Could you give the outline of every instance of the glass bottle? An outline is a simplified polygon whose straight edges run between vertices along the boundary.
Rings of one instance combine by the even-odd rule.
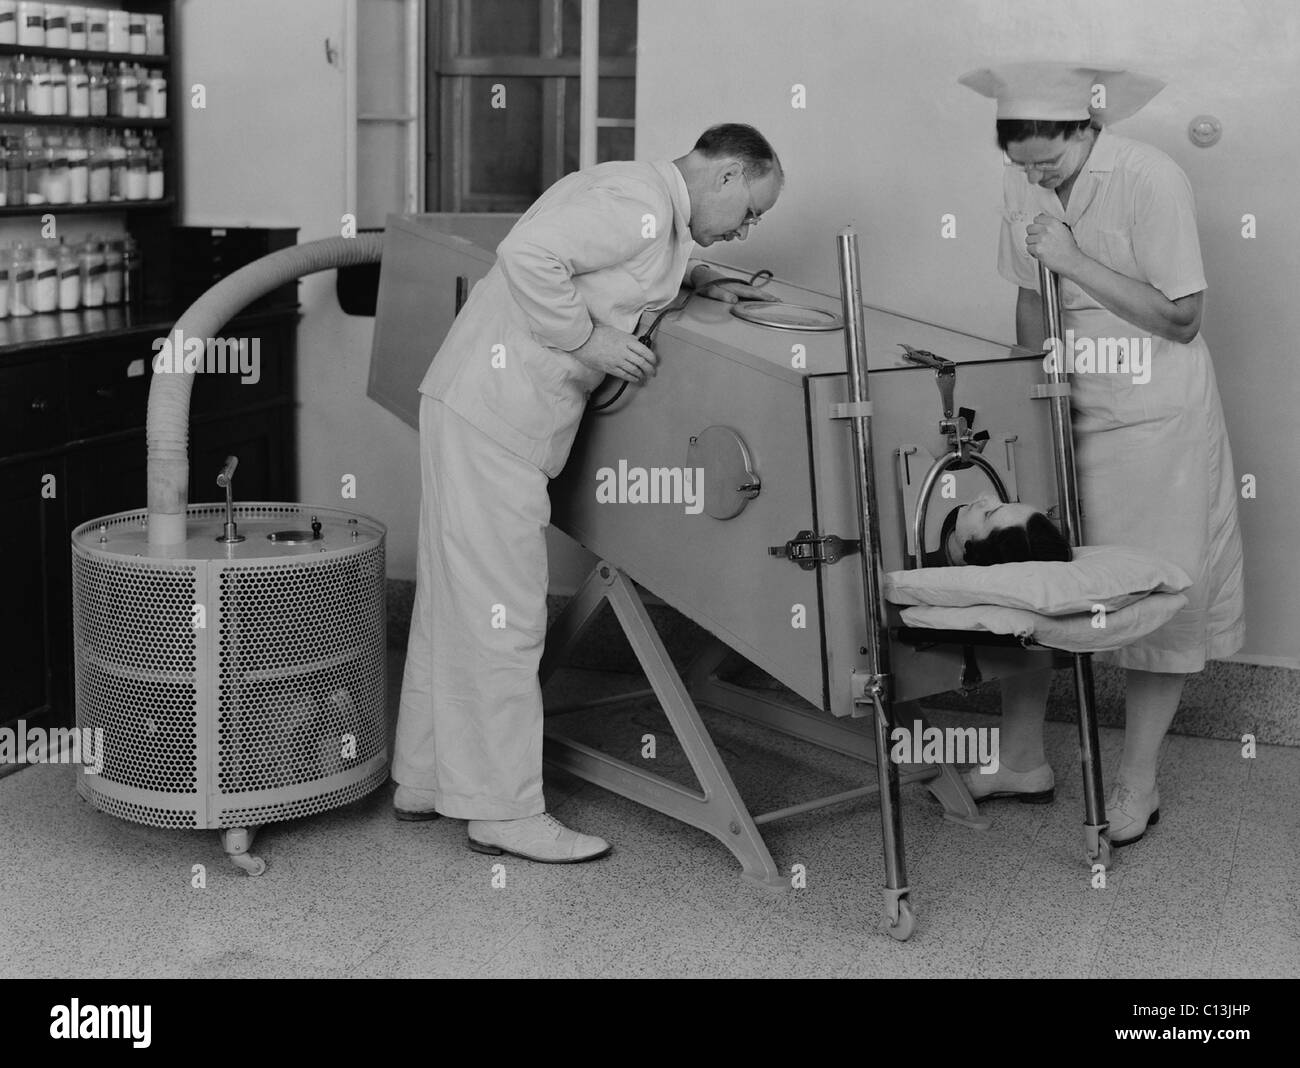
[[[26,192],[26,204],[37,205],[45,203],[45,194],[48,184],[48,162],[43,141],[38,129],[29,126],[26,131],[24,150],[27,171]]]
[[[81,278],[78,257],[74,250],[60,242],[58,253],[58,310],[63,311],[74,311],[81,305]]]
[[[68,200],[70,204],[84,204],[88,202],[88,153],[82,133],[74,130],[67,137],[65,150],[68,162],[69,191]]]
[[[58,310],[58,265],[56,257],[48,246],[42,244],[35,247],[32,254],[33,278],[29,301],[32,311],[40,314]]]
[[[109,201],[120,201],[126,199],[127,183],[127,152],[119,135],[111,131],[107,136],[107,145],[106,152],[109,163]]]
[[[80,60],[73,58],[68,61],[67,68],[68,96],[68,115],[75,117],[88,117],[90,112],[89,72],[87,68]]]
[[[13,318],[26,317],[33,314],[29,299],[33,272],[31,251],[21,241],[14,244],[10,262],[10,313]]]
[[[7,245],[0,245],[0,320],[7,318],[10,313],[10,263],[11,251]]]
[[[163,200],[165,195],[165,179],[163,151],[151,133],[146,133],[144,146],[147,158],[147,200]]]
[[[167,79],[164,71],[160,69],[148,72],[149,98],[149,109],[147,114],[158,119],[166,118],[167,112]],[[142,116],[147,113],[142,109]]]
[[[123,251],[121,241],[116,240],[105,243],[104,250],[105,271],[104,276],[104,303],[108,305],[121,304],[123,297]]]
[[[9,114],[13,112],[14,76],[14,58],[5,57],[0,60],[0,114]]]
[[[78,258],[81,274],[82,305],[90,309],[104,306],[105,296],[104,280],[105,266],[103,253],[99,244],[93,239],[93,235],[89,235],[78,250]]]
[[[139,118],[139,86],[134,67],[126,63],[119,63],[117,74],[117,93],[118,111],[114,113],[126,118]]]
[[[127,130],[124,138],[127,155],[127,167],[125,193],[125,199],[135,201],[147,199],[148,189],[148,165],[147,154],[143,147],[139,138],[132,131]]]
[[[134,238],[128,235],[124,238],[123,246],[124,299],[128,305],[137,307],[143,302],[143,284],[142,261],[138,245]]]
[[[152,118],[152,100],[150,84],[148,74],[143,66],[137,64],[134,68],[134,75],[136,82],[137,103],[136,108],[136,118]]]
[[[68,161],[62,137],[56,133],[51,133],[45,138],[47,165],[47,175],[45,197],[48,204],[67,204],[69,200],[69,172]]]
[[[28,91],[28,109],[32,115],[47,116],[52,113],[52,96],[49,65],[45,59],[37,58],[31,63],[31,73]]]
[[[29,90],[31,71],[30,65],[24,54],[19,53],[14,62],[11,113],[16,114],[26,114],[29,110]]]
[[[6,169],[7,205],[17,206],[26,204],[26,194],[27,176],[26,161],[22,143],[17,137],[6,139],[4,150]]]
[[[88,163],[88,203],[106,203],[110,200],[111,180],[111,166],[103,131],[91,130]]]
[[[51,114],[57,116],[67,116],[69,112],[69,90],[67,70],[62,60],[51,60],[49,67],[49,75],[51,90]]]
[[[103,117],[108,115],[108,79],[105,73],[105,65],[101,63],[92,63],[88,65],[89,71],[89,91],[90,103],[89,114],[93,117]]]

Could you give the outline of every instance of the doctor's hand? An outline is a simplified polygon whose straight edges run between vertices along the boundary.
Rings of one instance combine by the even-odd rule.
[[[693,289],[698,295],[729,304],[757,300],[779,302],[780,298],[773,294],[766,293],[760,287],[737,280],[722,282],[714,282],[715,279],[727,278],[725,274],[706,266],[699,266],[693,271],[690,280]],[[770,272],[765,272],[766,276],[770,278]]]
[[[1026,246],[1028,253],[1051,270],[1059,274],[1070,275],[1083,256],[1068,225],[1046,213],[1040,213],[1027,228]]]
[[[607,325],[596,324],[586,343],[569,353],[590,369],[635,383],[641,383],[654,374],[658,358],[652,350],[642,344],[632,335]]]

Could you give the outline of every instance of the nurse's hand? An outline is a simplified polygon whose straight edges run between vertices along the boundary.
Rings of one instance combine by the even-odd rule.
[[[1026,248],[1030,255],[1058,274],[1070,275],[1083,256],[1068,225],[1046,213],[1040,213],[1027,228]]]
[[[596,324],[586,343],[569,353],[590,369],[635,383],[641,383],[656,373],[657,356],[652,350],[642,344],[632,335],[607,325]]]

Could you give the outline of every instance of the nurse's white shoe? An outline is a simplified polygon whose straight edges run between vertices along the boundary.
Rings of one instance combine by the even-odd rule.
[[[1139,793],[1121,781],[1112,785],[1106,800],[1106,818],[1109,825],[1108,836],[1113,846],[1118,847],[1134,843],[1143,837],[1148,827],[1159,823],[1159,801],[1158,787],[1145,795]]]
[[[496,855],[506,853],[542,863],[572,863],[591,860],[610,852],[610,845],[601,838],[582,834],[568,829],[546,812],[535,816],[512,820],[484,821],[469,821],[467,830],[470,848],[478,852]]]
[[[1003,764],[992,774],[984,774],[976,767],[965,772],[962,777],[972,797],[976,801],[1001,798],[1015,798],[1024,804],[1049,804],[1054,798],[1054,774],[1049,762],[1025,772],[1015,771]]]

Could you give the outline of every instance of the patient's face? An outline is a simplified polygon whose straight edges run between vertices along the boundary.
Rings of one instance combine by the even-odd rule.
[[[987,537],[995,530],[1025,525],[1031,515],[1040,510],[1029,504],[1015,503],[1000,503],[995,493],[990,492],[959,508],[955,529],[959,545],[969,540],[979,541]]]

